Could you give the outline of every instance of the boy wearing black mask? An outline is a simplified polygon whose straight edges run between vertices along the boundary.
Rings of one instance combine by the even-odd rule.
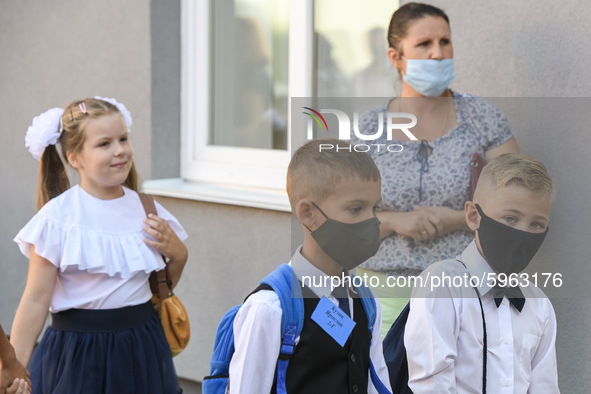
[[[559,393],[555,350],[556,320],[553,307],[542,291],[521,274],[539,249],[548,231],[549,218],[554,192],[552,180],[541,162],[520,154],[505,154],[493,160],[484,167],[472,202],[465,202],[466,221],[476,235],[475,239],[458,258],[434,263],[420,275],[424,282],[413,290],[404,340],[409,368],[409,386],[415,394],[488,392],[493,393]],[[453,278],[471,278],[466,281]],[[451,281],[441,280],[447,276]]]
[[[368,317],[357,294],[356,287],[349,282],[342,286],[333,289],[333,278],[350,278],[349,271],[376,253],[380,243],[379,222],[375,216],[375,209],[381,198],[380,174],[371,157],[365,153],[357,152],[347,142],[331,139],[309,141],[294,153],[287,173],[287,189],[293,213],[301,224],[304,232],[304,243],[296,251],[290,262],[291,268],[299,280],[303,296],[304,313],[303,329],[295,341],[296,347],[290,359],[285,378],[277,378],[276,369],[281,346],[281,331],[282,309],[279,298],[273,290],[262,289],[249,296],[236,315],[233,326],[235,351],[230,362],[229,392],[233,394],[258,394],[275,393],[277,380],[285,380],[285,390],[288,394],[305,393],[339,394],[344,393],[378,393],[370,376],[370,359],[381,382],[389,389],[389,379],[383,356],[380,332],[381,324],[381,308],[377,298],[374,331],[368,331]],[[322,325],[315,314],[326,315],[327,308],[339,308],[342,319],[334,327]],[[351,322],[351,328],[341,329]]]

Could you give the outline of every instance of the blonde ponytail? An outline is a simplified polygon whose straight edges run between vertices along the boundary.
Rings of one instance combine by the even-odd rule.
[[[48,201],[69,189],[70,185],[66,170],[54,144],[46,147],[46,148],[41,158],[40,163],[37,191],[37,210],[41,209]]]

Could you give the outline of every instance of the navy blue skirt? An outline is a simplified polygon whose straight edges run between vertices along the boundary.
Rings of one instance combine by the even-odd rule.
[[[141,305],[109,310],[88,310],[72,309],[53,314],[51,327],[48,327],[29,364],[32,385],[35,393],[52,394],[102,394],[106,393],[145,394],[175,394],[182,393],[176,374],[170,350],[159,319],[151,303],[151,301]]]

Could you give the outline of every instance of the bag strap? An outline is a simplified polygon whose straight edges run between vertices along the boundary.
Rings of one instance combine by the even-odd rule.
[[[304,315],[304,307],[302,291],[296,275],[288,264],[283,264],[260,282],[260,285],[266,285],[270,286],[279,298],[282,309],[282,317],[281,326],[282,342],[279,357],[277,362],[276,379],[276,388],[277,394],[286,394],[286,375],[289,362],[295,350],[295,341],[302,331]]]
[[[372,361],[370,357],[370,374],[372,382],[378,393],[379,394],[391,394],[391,393],[380,379],[376,371]]]
[[[359,296],[368,320],[368,327],[370,335],[370,347],[373,340],[373,331],[377,317],[377,308],[374,296],[370,289],[363,284],[359,287],[355,288]],[[378,376],[372,361],[370,357],[370,376],[373,384],[379,394],[390,394],[390,392]],[[352,275],[353,279],[354,275]]]
[[[303,297],[300,283],[292,269],[288,264],[283,264],[261,281],[258,289],[265,285],[271,287],[279,297],[282,309],[282,321],[281,325],[282,341],[279,358],[277,362],[276,379],[276,394],[286,394],[286,375],[290,360],[295,350],[295,341],[302,331],[303,325],[304,310]],[[376,305],[372,292],[366,287],[357,288],[368,319],[368,324],[371,338],[376,319]],[[370,358],[370,377],[379,394],[391,394],[380,380]]]
[[[377,309],[374,297],[370,289],[364,285],[355,288],[359,296],[361,302],[365,311],[368,321],[368,327],[370,331],[370,336],[373,336],[373,329],[376,321]],[[351,276],[354,278],[354,275]]]
[[[473,285],[473,288],[477,294],[480,306],[483,326],[483,371],[482,394],[486,394],[486,389],[487,383],[486,385],[487,371],[487,335],[485,317],[480,293],[477,287]],[[460,259],[456,258],[457,261],[459,262],[467,269],[466,265]]]
[[[150,273],[150,286],[153,294],[159,294],[162,301],[172,296],[173,295],[172,286],[166,271],[166,259],[161,255],[162,258],[165,264],[165,268],[159,271]],[[138,193],[138,195],[142,204],[147,218],[149,214],[157,215],[157,211],[155,206],[153,196],[143,193]]]

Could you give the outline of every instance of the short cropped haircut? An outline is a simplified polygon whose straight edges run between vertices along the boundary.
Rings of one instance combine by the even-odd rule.
[[[363,181],[380,181],[380,173],[372,158],[365,152],[356,152],[348,142],[336,139],[317,139],[308,142],[295,152],[288,167],[286,187],[291,206],[294,211],[299,201],[307,197],[314,199],[314,202],[319,204],[332,194],[339,182],[354,177]]]
[[[509,185],[518,185],[526,188],[538,197],[554,199],[555,193],[553,182],[544,164],[539,161],[522,154],[508,153],[510,154],[504,154],[492,160],[485,165],[480,176],[480,181],[487,180],[498,189],[502,188]]]

